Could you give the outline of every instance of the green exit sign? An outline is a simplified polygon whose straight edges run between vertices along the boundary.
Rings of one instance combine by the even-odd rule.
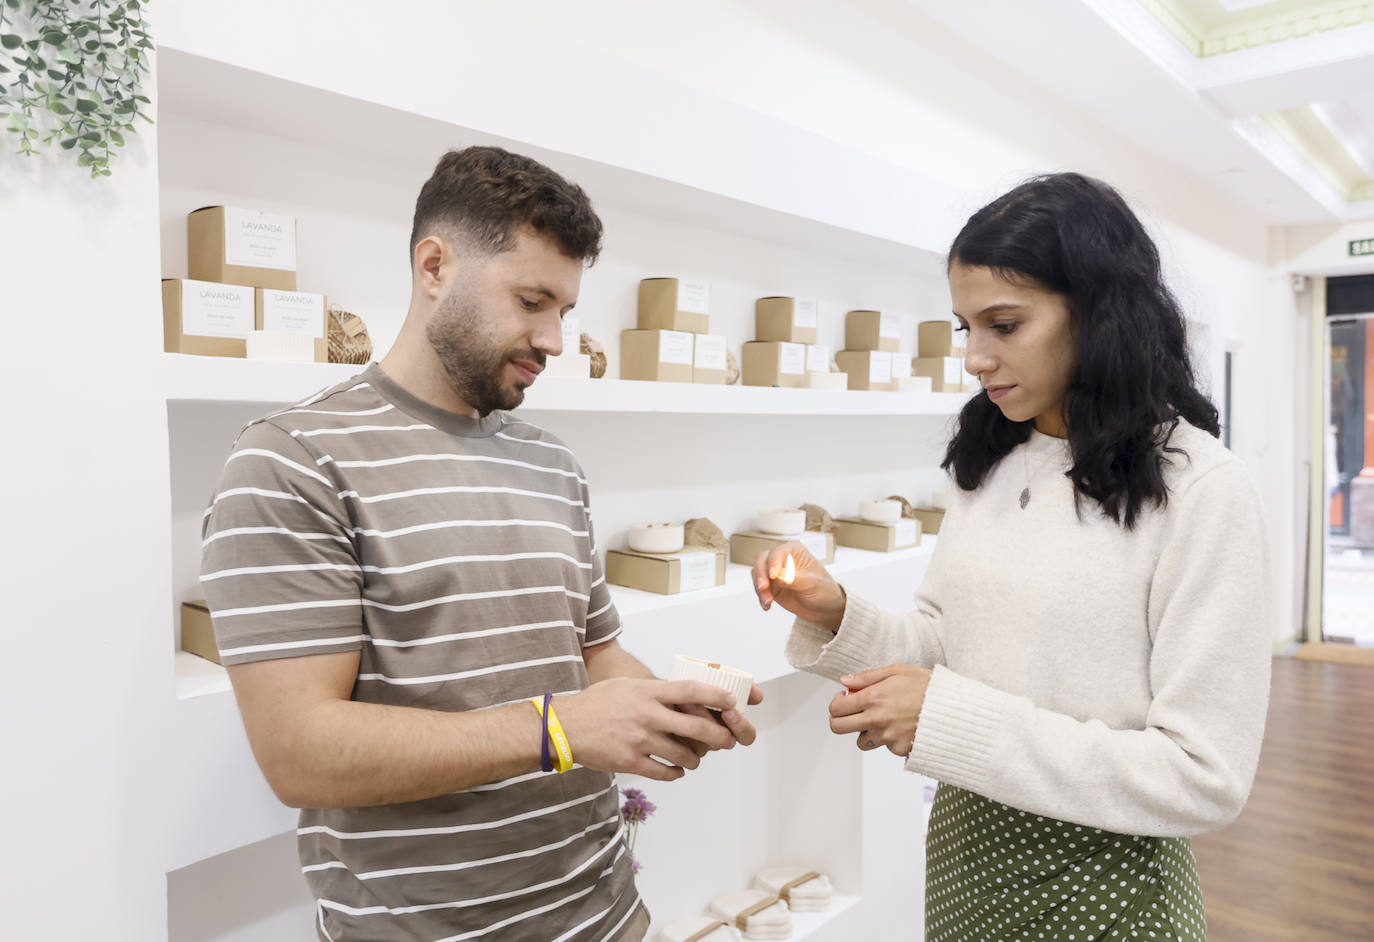
[[[1374,237],[1369,239],[1353,240],[1348,243],[1348,251],[1350,257],[1357,257],[1374,255]]]

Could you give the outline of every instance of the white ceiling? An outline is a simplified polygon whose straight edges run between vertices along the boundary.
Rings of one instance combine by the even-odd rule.
[[[1326,147],[1346,146],[1345,167],[1368,169],[1374,160],[1374,23],[1338,28],[1309,27],[1301,38],[1262,43],[1251,33],[1240,51],[1202,56],[1144,8],[1167,6],[1183,18],[1223,32],[1230,24],[1275,23],[1294,11],[1336,8],[1328,0],[911,0],[907,1],[1052,93],[1203,182],[1228,192],[1272,224],[1296,224],[1374,218],[1374,199],[1356,200],[1310,157],[1317,144],[1294,147],[1292,135],[1279,134],[1263,115],[1312,105],[1331,133],[1321,135]]]

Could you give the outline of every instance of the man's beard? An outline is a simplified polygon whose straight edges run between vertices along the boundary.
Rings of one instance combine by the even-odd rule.
[[[483,417],[496,410],[510,410],[519,406],[524,400],[524,386],[517,385],[503,386],[502,382],[507,364],[516,359],[528,360],[543,367],[546,361],[545,353],[529,348],[501,349],[493,343],[482,322],[477,301],[472,295],[453,290],[441,303],[427,326],[426,336],[444,368],[457,395]]]

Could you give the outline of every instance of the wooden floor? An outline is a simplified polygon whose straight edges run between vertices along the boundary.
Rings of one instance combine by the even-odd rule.
[[[1349,942],[1374,940],[1374,667],[1275,657],[1269,719],[1257,777],[1248,805],[1234,824],[1223,831],[1194,839],[1207,911],[1210,942]]]

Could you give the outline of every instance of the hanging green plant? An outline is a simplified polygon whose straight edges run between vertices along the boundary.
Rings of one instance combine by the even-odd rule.
[[[54,145],[74,153],[79,166],[89,167],[92,177],[110,176],[113,150],[124,147],[137,118],[153,123],[142,107],[152,103],[141,91],[154,47],[142,16],[146,0],[0,0],[0,122],[16,140],[19,154],[34,156],[40,147]]]

